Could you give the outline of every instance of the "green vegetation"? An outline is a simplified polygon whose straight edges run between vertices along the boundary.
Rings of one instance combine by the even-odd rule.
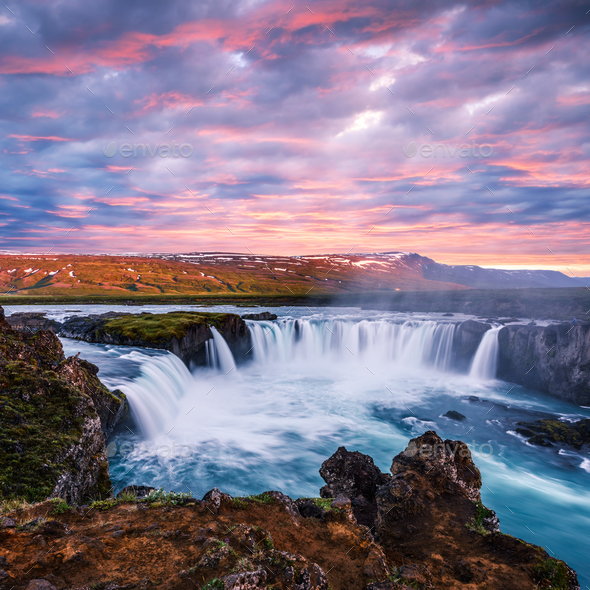
[[[52,515],[62,514],[70,510],[71,508],[66,501],[60,498],[53,498],[51,501],[53,505],[53,508],[51,512]]]
[[[257,495],[249,496],[248,499],[261,504],[272,504],[276,503],[276,502],[275,498],[274,498],[267,493],[265,491],[265,493]]]
[[[171,312],[166,314],[152,314],[148,313],[135,315],[129,315],[111,320],[104,325],[102,329],[109,334],[116,334],[132,340],[144,341],[158,343],[168,341],[172,335],[178,339],[185,337],[187,329],[192,326],[208,324],[220,329],[231,314],[186,312]]]
[[[475,515],[471,521],[471,522],[466,524],[467,528],[484,536],[490,533],[483,527],[483,523],[485,519],[490,517],[494,514],[491,510],[484,506],[482,502],[480,501],[474,503],[475,505]]]
[[[548,557],[545,559],[539,559],[533,570],[533,575],[537,583],[541,584],[540,588],[550,588],[553,590],[567,590],[570,588],[568,571],[563,561]]]
[[[223,590],[224,586],[224,582],[221,579],[215,578],[203,586],[202,585],[202,590]]]

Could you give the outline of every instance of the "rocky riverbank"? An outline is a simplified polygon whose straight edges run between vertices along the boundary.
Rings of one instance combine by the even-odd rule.
[[[51,331],[42,330],[35,333],[18,332],[8,325],[0,307],[0,498],[21,497],[34,501],[57,495],[73,503],[107,494],[111,486],[109,477],[105,438],[127,413],[126,397],[119,391],[110,392],[97,378],[97,367],[77,357],[65,358],[60,341]]]
[[[319,470],[327,484],[322,490],[323,498],[293,499],[273,490],[256,496],[234,498],[214,488],[200,501],[183,494],[154,491],[140,498],[127,489],[118,498],[76,507],[57,501],[15,508],[0,521],[0,586],[17,590],[92,589],[110,590],[160,588],[170,590],[190,588],[234,590],[384,590],[484,588],[488,590],[579,589],[576,575],[564,562],[551,557],[541,548],[500,533],[497,516],[480,502],[481,477],[464,442],[445,440],[428,431],[393,459],[390,474],[382,474],[369,456],[341,448]]]

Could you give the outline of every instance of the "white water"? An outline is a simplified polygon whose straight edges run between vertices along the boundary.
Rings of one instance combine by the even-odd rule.
[[[445,371],[452,367],[452,347],[455,324],[447,323],[406,321],[402,324],[384,320],[375,321],[325,320],[298,320],[271,322],[248,322],[252,337],[254,358],[259,365],[281,362],[316,362],[323,359],[339,363],[364,363],[372,370],[378,370],[391,362],[407,368],[429,367]]]
[[[214,338],[206,343],[207,365],[210,367],[219,369],[226,374],[235,369],[235,361],[229,347],[224,339],[215,327],[211,326],[210,328]]]
[[[497,370],[499,348],[498,335],[502,325],[489,330],[485,333],[473,359],[470,370],[469,376],[481,381],[495,379]]]
[[[557,454],[558,449],[527,446],[520,437],[510,436],[519,421],[531,421],[551,414],[577,419],[590,416],[590,411],[493,379],[497,357],[497,332],[488,331],[475,356],[470,375],[454,374],[452,342],[455,328],[446,318],[385,317],[324,308],[305,317],[284,317],[275,322],[251,322],[255,361],[232,370],[233,360],[220,334],[209,343],[209,368],[195,369],[191,374],[174,355],[161,351],[141,351],[66,341],[67,355],[82,351],[82,356],[99,365],[101,378],[110,388],[119,387],[127,393],[140,428],[133,436],[124,425],[109,441],[111,476],[118,489],[132,483],[159,486],[200,496],[214,486],[237,496],[276,488],[293,496],[316,495],[322,484],[317,469],[340,446],[370,454],[382,470],[387,472],[393,456],[405,448],[409,439],[433,428],[444,438],[466,440],[483,475],[483,502],[498,512],[503,531],[547,547],[549,552],[566,558],[588,585],[590,578],[584,570],[590,546],[586,532],[590,526],[589,460],[580,453]],[[444,417],[447,410],[455,410],[467,417],[461,423]]]

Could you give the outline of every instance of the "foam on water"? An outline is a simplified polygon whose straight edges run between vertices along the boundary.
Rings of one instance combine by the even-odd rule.
[[[531,421],[546,413],[574,419],[590,417],[590,411],[493,379],[496,349],[490,329],[478,352],[480,369],[463,376],[452,371],[454,323],[430,319],[341,317],[338,310],[325,309],[306,318],[285,317],[275,322],[249,322],[254,346],[254,361],[231,371],[234,359],[220,334],[209,342],[209,367],[189,371],[172,353],[63,341],[68,354],[76,353],[99,365],[101,378],[110,388],[119,387],[128,395],[138,427],[133,434],[123,427],[109,440],[111,476],[118,489],[131,483],[153,485],[180,491],[192,491],[198,498],[214,486],[236,495],[257,493],[274,488],[294,496],[316,495],[323,482],[317,473],[322,462],[340,446],[370,454],[382,471],[388,471],[392,457],[404,449],[410,439],[431,428],[443,438],[466,441],[483,476],[483,501],[499,514],[502,530],[543,546],[566,560],[577,570],[583,583],[590,584],[585,568],[590,546],[586,531],[590,525],[589,460],[580,453],[558,453],[558,449],[527,446],[514,429],[519,421]],[[442,416],[451,409],[467,417],[459,423]]]

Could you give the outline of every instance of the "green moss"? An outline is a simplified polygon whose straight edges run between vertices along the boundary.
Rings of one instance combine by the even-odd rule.
[[[533,575],[536,582],[540,584],[539,588],[550,588],[554,590],[567,590],[570,588],[568,571],[563,561],[548,557],[549,558],[539,560],[533,569]]]
[[[59,498],[52,498],[53,509],[51,511],[51,515],[62,514],[70,510],[71,508],[63,499]]]
[[[109,334],[122,336],[134,340],[138,340],[155,343],[161,343],[169,340],[172,336],[179,339],[185,336],[188,329],[193,326],[206,324],[214,326],[220,330],[232,314],[184,312],[171,312],[166,314],[152,314],[148,313],[125,316],[111,320],[104,325],[103,330]]]

